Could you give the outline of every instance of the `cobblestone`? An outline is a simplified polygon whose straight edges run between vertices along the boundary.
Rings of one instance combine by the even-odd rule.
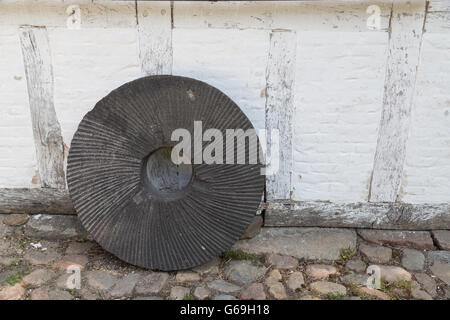
[[[295,269],[298,265],[298,260],[294,258],[287,256],[275,254],[270,254],[267,259],[267,262],[274,267],[280,269]]]
[[[432,232],[437,244],[441,250],[450,250],[450,230],[437,230]]]
[[[285,288],[283,284],[279,282],[275,283],[271,283],[269,287],[268,291],[274,298],[278,300],[282,300],[287,299],[287,296]]]
[[[337,274],[338,272],[337,268],[333,266],[329,265],[317,264],[313,264],[306,267],[306,274],[313,279],[326,279],[331,275]]]
[[[92,289],[99,290],[108,290],[113,287],[118,278],[108,272],[104,271],[93,271],[88,273],[87,273],[86,277],[87,281],[87,283]]]
[[[392,249],[387,247],[371,245],[363,244],[361,244],[359,248],[359,249],[363,255],[367,257],[367,258],[370,262],[379,263],[385,263],[389,262],[392,257]]]
[[[160,292],[166,285],[169,277],[167,273],[159,272],[154,272],[147,275],[142,278],[137,284],[136,289],[136,293],[142,295],[156,294]]]
[[[11,226],[19,226],[24,224],[28,222],[29,218],[29,216],[25,214],[9,214],[11,215],[7,215],[4,217],[2,222],[6,225]]]
[[[55,277],[55,273],[53,271],[45,269],[37,269],[23,278],[23,283],[27,286],[38,286],[43,284]]]
[[[197,273],[187,271],[189,272],[181,272],[177,273],[176,277],[176,281],[179,282],[186,282],[199,281],[200,279],[200,275]]]
[[[196,299],[202,300],[206,299],[210,297],[211,292],[208,288],[204,287],[197,287],[194,291],[194,295]]]
[[[240,289],[240,287],[236,285],[230,283],[223,280],[215,280],[208,283],[208,287],[212,289],[216,290],[220,292],[229,293],[238,292]]]
[[[305,283],[303,275],[301,272],[293,272],[293,273],[289,275],[287,282],[287,287],[292,290],[294,291],[298,289],[301,289],[302,287]]]
[[[242,292],[241,297],[241,299],[246,300],[265,300],[266,298],[266,294],[265,294],[263,285],[260,283],[254,283],[250,285]]]
[[[229,295],[217,295],[219,296],[215,296],[213,300],[237,300],[237,298],[233,296]]]
[[[177,300],[184,300],[190,293],[190,289],[186,287],[179,286],[175,286],[171,289],[169,298]]]
[[[225,260],[219,257],[193,269],[176,272],[164,272],[147,270],[126,264],[105,251],[94,242],[77,239],[67,239],[65,235],[60,239],[36,241],[25,234],[16,233],[12,236],[5,235],[0,242],[0,299],[55,300],[81,299],[86,300],[121,299],[151,300],[166,299],[230,300],[239,299],[292,299],[296,300],[329,299],[408,299],[437,300],[450,299],[449,273],[450,251],[430,249],[427,236],[431,232],[408,233],[394,233],[376,230],[376,237],[370,232],[364,231],[364,239],[356,236],[357,231],[325,228],[323,235],[320,228],[297,228],[292,232],[270,231],[281,236],[276,244],[271,243],[267,231],[263,228],[257,237],[268,246],[262,250],[262,242],[256,242],[255,247],[250,246],[253,239],[245,240],[245,251],[261,255],[260,259],[248,254],[248,260]],[[369,260],[380,268],[386,286],[376,289],[368,288],[366,270]],[[75,274],[66,272],[69,266],[80,267],[81,288],[68,288],[67,283]],[[291,245],[291,240],[296,242],[304,240],[308,248],[313,248],[309,254],[299,247],[286,249],[283,245]],[[341,249],[351,249],[351,255],[340,256]],[[9,231],[21,230],[24,226],[8,226]],[[320,253],[319,248],[324,248],[328,252]],[[399,280],[404,288],[396,287]],[[399,234],[406,236],[403,240],[398,238]],[[323,238],[325,242],[313,244]],[[332,248],[326,248],[330,243],[334,243]]]
[[[431,272],[441,280],[447,284],[448,285],[450,285],[450,263],[443,262],[436,260],[430,268]]]
[[[433,297],[437,295],[436,287],[436,283],[434,279],[425,273],[418,273],[414,275],[417,281],[422,287],[423,289],[429,293]]]
[[[225,274],[228,279],[239,284],[243,285],[248,284],[263,276],[268,268],[263,267],[255,266],[249,261],[231,261],[225,269]]]
[[[401,263],[402,261],[402,266],[408,270],[418,271],[423,270],[425,262],[425,257],[422,252],[414,249],[405,248],[404,250],[403,248],[403,253]]]
[[[25,260],[32,264],[37,265],[45,265],[59,258],[59,254],[55,251],[53,250],[49,250],[43,251],[33,250],[28,252],[27,252],[24,257]]]
[[[56,268],[57,268],[61,270],[66,270],[70,267],[76,267],[82,269],[84,269],[85,266],[88,262],[88,257],[83,255],[67,255],[69,256],[65,256],[55,264]]]
[[[346,264],[346,268],[351,271],[360,272],[364,272],[366,269],[366,264],[361,260],[358,259],[354,260],[349,260]]]
[[[135,274],[128,274],[115,284],[110,293],[111,297],[116,298],[120,298],[127,297],[131,296],[137,283],[139,279],[139,276]]]
[[[346,290],[345,286],[333,282],[323,281],[317,281],[319,282],[314,282],[310,285],[312,290],[317,292],[318,294],[325,295],[329,294],[338,295],[344,295],[346,294]]]

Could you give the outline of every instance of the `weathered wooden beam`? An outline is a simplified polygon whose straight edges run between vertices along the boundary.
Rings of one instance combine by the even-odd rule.
[[[298,202],[286,200],[282,201],[273,201],[261,204],[261,209],[266,209],[265,220],[265,227],[340,227],[407,230],[419,230],[450,229],[450,203],[436,204],[371,203],[367,202],[346,204],[316,201]],[[0,214],[20,213],[33,214],[75,214],[69,195],[67,190],[42,188],[22,189],[0,189]]]
[[[426,20],[425,27],[425,31],[428,33],[442,33],[446,34],[450,33],[450,1],[446,0],[431,0],[428,7]]]
[[[137,2],[136,10],[138,27],[139,43],[139,56],[141,64],[141,68],[144,75],[149,75],[172,74],[172,60],[173,55],[172,46],[172,10],[170,1],[162,1],[160,2]]]
[[[380,9],[380,28],[375,29],[370,32],[386,32],[388,27],[392,1],[376,1],[370,2],[354,0],[346,1],[317,0],[319,1],[294,1],[278,3],[274,1],[244,1],[240,2],[234,1],[198,1],[192,2],[174,1],[174,28],[209,28],[232,29],[259,29],[270,30],[278,28],[302,31],[325,31],[340,32],[344,31],[357,32],[368,32],[367,20],[371,14],[366,12],[370,5],[377,5]]]
[[[446,0],[428,0],[429,2],[428,12],[439,12],[450,11],[450,1]]]
[[[39,214],[43,213],[52,214],[76,214],[67,190],[60,189],[40,188],[21,189],[17,188],[6,189],[0,189],[0,214],[22,213],[31,214]]]
[[[73,18],[73,9],[79,10],[80,18],[79,24],[82,29],[89,28],[136,28],[135,1],[114,1],[104,0],[91,2],[93,0],[55,0],[53,1],[39,1],[38,5],[32,1],[0,1],[0,25],[8,25],[12,26],[31,25],[45,26],[53,28],[67,28]]]
[[[37,188],[0,188],[0,214],[10,214],[14,213],[25,214],[76,214],[69,193],[67,189]],[[257,215],[267,208],[267,204],[265,202],[261,202]]]
[[[266,176],[266,196],[268,200],[277,199],[290,199],[291,185],[291,178],[293,158],[292,151],[292,140],[293,132],[292,117],[294,108],[293,101],[293,85],[295,72],[296,50],[296,32],[280,30],[281,31],[273,31],[270,35],[270,46],[266,74],[266,125],[268,141],[266,152],[269,160],[271,157],[271,147],[274,143],[271,130],[277,129],[279,133],[279,146],[278,151],[279,155],[276,160],[278,161],[278,169],[274,174]]]
[[[310,226],[331,227],[367,228],[382,229],[417,230],[450,229],[450,203],[436,204],[414,204],[392,203],[369,203],[371,202],[346,204],[314,201],[303,202],[285,201],[268,203],[265,215],[265,226],[306,227]]]
[[[370,202],[395,202],[400,188],[406,152],[407,142],[411,119],[411,111],[415,87],[416,76],[420,58],[420,50],[425,18],[426,4],[425,0],[418,1],[394,0],[391,20],[389,45],[383,105],[378,139],[374,162],[374,166],[369,197]]]
[[[65,188],[64,159],[64,149],[61,129],[55,112],[53,92],[53,73],[49,41],[46,27],[31,27],[27,26],[20,28],[20,38],[27,82],[33,132],[35,143],[40,180],[42,187],[49,188]]]

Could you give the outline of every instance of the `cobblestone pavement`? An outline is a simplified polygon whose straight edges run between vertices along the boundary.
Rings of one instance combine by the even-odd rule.
[[[105,251],[88,237],[79,226],[72,225],[73,217],[62,217],[0,215],[0,299],[53,299],[57,300],[84,299],[187,299],[191,300],[210,299],[353,299],[450,299],[450,231],[394,231],[317,228],[264,228],[253,238],[239,241],[234,247],[215,259],[202,266],[193,269],[176,272],[162,272],[146,270],[126,264]],[[372,278],[380,280],[378,290],[367,287],[367,269],[376,271]],[[76,283],[76,273],[67,273],[80,270],[80,287],[72,289],[67,287]]]

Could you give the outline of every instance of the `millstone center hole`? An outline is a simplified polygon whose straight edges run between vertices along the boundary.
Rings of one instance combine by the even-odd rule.
[[[163,147],[154,151],[148,156],[146,166],[146,177],[148,185],[153,189],[159,193],[166,194],[171,194],[178,193],[186,188],[189,184],[192,178],[192,166],[189,164],[175,164],[171,158],[172,147]]]

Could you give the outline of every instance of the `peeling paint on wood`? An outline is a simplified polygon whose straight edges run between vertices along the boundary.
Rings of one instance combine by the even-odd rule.
[[[42,27],[23,27],[19,30],[28,90],[33,132],[35,143],[40,180],[43,188],[65,188],[65,177],[63,165],[64,159],[63,143],[60,126],[56,116],[53,98],[53,74],[50,49],[47,31],[47,29]]]
[[[275,31],[271,33],[269,54],[266,73],[267,86],[266,91],[266,125],[268,140],[266,151],[267,155],[267,159],[271,159],[271,146],[273,143],[271,136],[271,131],[276,128],[279,132],[279,167],[275,174],[266,176],[266,195],[268,200],[277,199],[290,199],[292,166],[292,138],[293,134],[292,130],[293,100],[293,86],[295,69],[296,51],[296,36],[295,32],[287,31]]]
[[[425,32],[438,33],[446,33],[446,34],[450,33],[450,1],[446,0],[430,0],[428,7],[425,28]]]
[[[391,203],[358,203],[342,204],[327,202],[314,201],[298,202],[287,200],[283,201],[275,201],[261,204],[260,208],[266,210],[264,226],[269,227],[311,227],[315,226],[328,227],[369,228],[379,229],[416,230],[450,229],[450,204],[446,203],[438,204],[413,204]],[[20,213],[33,214],[45,213],[50,214],[75,214],[68,192],[60,189],[45,189],[41,188],[23,189],[15,188],[13,189],[0,189],[0,214]]]
[[[450,33],[450,11],[444,11],[440,12],[429,12],[427,15],[425,27],[425,31],[428,33],[443,33],[447,34]]]
[[[428,12],[435,12],[450,11],[450,1],[446,0],[427,0],[429,1]]]
[[[414,93],[416,77],[420,56],[420,51],[426,6],[426,0],[415,2],[404,0],[395,0],[393,5],[388,56],[382,112],[371,186],[369,197],[370,202],[396,202],[401,182],[411,118],[411,110]]]
[[[172,9],[169,1],[163,2],[137,2],[137,14],[139,41],[139,53],[142,71],[146,75],[151,75],[172,74],[172,58],[173,54],[172,45]]]
[[[368,32],[367,21],[369,15],[366,11],[369,6],[375,4],[380,8],[380,28],[372,32],[385,32],[388,27],[392,0],[378,0],[373,2],[347,1],[317,1],[313,2],[286,1],[281,4],[273,1],[217,2],[202,2],[184,1],[174,2],[174,9],[175,17],[174,24],[175,28],[191,28],[260,29],[271,30],[276,28],[291,29],[299,31],[335,31]]]
[[[31,1],[16,1],[0,2],[1,7],[0,12],[0,25],[17,25],[15,26],[27,25],[44,26],[56,28],[67,28],[67,20],[70,18],[66,11],[70,5],[79,5],[81,16],[81,28],[136,28],[135,4],[134,1],[112,1],[104,0],[91,2],[91,0],[60,0],[58,1],[39,1],[39,4],[31,3]]]
[[[412,230],[450,229],[450,204],[446,203],[440,204],[413,204],[391,203],[359,203],[341,204],[328,202],[310,201],[305,202],[283,201],[269,203],[266,209],[265,218],[265,227],[277,226],[302,227],[312,226],[387,229]]]

